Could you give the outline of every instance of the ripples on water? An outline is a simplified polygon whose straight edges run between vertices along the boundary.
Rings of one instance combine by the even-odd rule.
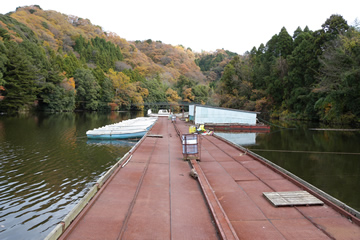
[[[85,134],[87,130],[126,119],[136,117],[126,113],[113,113],[109,115],[93,113],[66,113],[62,114],[21,116],[16,117],[0,116],[0,239],[43,239],[65,216],[87,192],[89,188],[93,186],[97,179],[102,175],[136,143],[134,142],[120,141],[104,143],[88,141]]]

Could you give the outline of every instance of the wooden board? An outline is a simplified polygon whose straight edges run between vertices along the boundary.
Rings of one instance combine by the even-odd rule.
[[[273,205],[277,207],[280,206],[287,206],[308,205],[321,205],[325,204],[322,201],[305,191],[293,191],[289,192],[263,192],[263,194]]]
[[[163,138],[163,135],[152,134],[148,134],[147,137],[158,138]]]

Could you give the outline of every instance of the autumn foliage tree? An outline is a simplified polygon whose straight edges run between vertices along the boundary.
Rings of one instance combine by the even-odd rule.
[[[143,102],[144,104],[143,98],[148,96],[148,89],[142,88],[139,82],[131,83],[130,77],[121,72],[117,72],[111,69],[109,71],[108,78],[112,81],[113,87],[115,90],[115,99],[114,101],[118,104],[119,108],[126,109],[131,109],[132,104],[137,109],[143,109]]]
[[[166,91],[166,94],[167,100],[170,104],[170,105],[175,111],[179,111],[180,109],[180,107],[178,103],[180,99],[181,101],[181,97],[179,97],[176,91],[170,88],[169,87]]]
[[[0,16],[0,111],[15,111],[31,109],[47,111],[71,111],[75,109],[88,111],[143,109],[145,105],[157,105],[157,103],[169,103],[175,106],[181,101],[192,103],[211,104],[240,109],[267,112],[273,117],[280,117],[343,123],[347,122],[360,123],[359,80],[359,28],[349,26],[341,15],[334,14],[327,19],[319,30],[311,31],[307,26],[303,29],[298,27],[292,35],[283,27],[266,42],[241,56],[221,48],[213,52],[196,53],[181,45],[174,46],[149,39],[142,41],[127,41],[114,33],[103,31],[101,27],[92,24],[90,20],[75,16],[62,14],[55,11],[44,11],[37,5],[17,8],[15,12]]]

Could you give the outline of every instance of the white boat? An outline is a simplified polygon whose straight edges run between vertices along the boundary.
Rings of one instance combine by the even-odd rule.
[[[143,117],[141,118],[132,119],[113,124],[107,125],[102,127],[87,131],[86,134],[89,139],[124,139],[139,138],[143,137],[146,133],[155,123],[157,119],[156,117]]]

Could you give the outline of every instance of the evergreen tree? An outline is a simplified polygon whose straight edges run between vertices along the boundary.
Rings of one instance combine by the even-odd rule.
[[[30,60],[23,50],[19,47],[17,43],[9,41],[11,42],[6,42],[7,52],[7,56],[8,60],[5,65],[6,70],[4,73],[3,79],[5,80],[4,90],[4,94],[5,98],[0,104],[2,109],[6,111],[14,112],[18,111],[22,109],[27,109],[36,99],[38,89],[35,83],[37,71],[36,67],[32,65]]]
[[[294,31],[293,38],[294,39],[295,39],[303,32],[300,26]]]
[[[3,86],[5,83],[4,76],[5,71],[6,73],[6,64],[8,60],[7,55],[7,49],[2,41],[0,41],[0,86]]]
[[[44,85],[40,94],[39,95],[41,101],[39,101],[39,109],[44,111],[57,112],[67,111],[71,111],[75,110],[75,92],[73,91],[67,91],[59,85],[55,85],[54,83],[49,82],[45,84]]]
[[[76,57],[74,53],[64,54],[64,56],[62,60],[60,57],[59,61],[62,66],[62,68],[61,69],[66,72],[66,76],[69,77],[74,77],[76,70],[82,67],[82,65]]]
[[[292,54],[288,59],[289,65],[289,75],[285,84],[286,90],[286,106],[290,111],[309,116],[310,118],[314,118],[316,115],[313,107],[314,103],[311,99],[315,95],[311,93],[313,84],[316,82],[316,76],[319,66],[318,57],[313,52],[317,52],[314,36],[308,32],[300,33],[295,40],[296,46]]]
[[[264,45],[265,44],[261,44],[258,49],[254,54],[252,57],[252,61],[253,77],[252,81],[254,88],[263,90],[267,88],[266,87],[265,77],[269,75],[270,73],[270,69],[266,60],[265,49],[266,49]]]
[[[333,14],[325,22],[322,26],[323,31],[326,33],[328,42],[330,40],[331,40],[335,39],[339,34],[343,34],[346,33],[349,28],[347,22],[341,15]]]
[[[288,33],[285,27],[283,27],[280,32],[277,39],[277,48],[280,56],[284,58],[288,58],[286,57],[291,54],[293,49],[293,40],[291,36]]]
[[[40,84],[45,82],[48,77],[48,73],[52,67],[51,66],[46,55],[44,48],[33,42],[28,41],[30,40],[26,40],[22,42],[18,45],[23,49],[25,55],[27,56],[31,63],[36,69],[36,80],[37,84]]]
[[[107,111],[111,110],[111,108],[109,104],[113,101],[115,95],[114,92],[112,81],[108,78],[104,78],[101,85],[100,96],[99,110],[103,111]]]
[[[108,41],[102,38],[97,37],[93,38],[88,41],[81,35],[75,40],[75,46],[72,48],[80,54],[80,59],[82,63],[92,63],[97,65],[95,66],[103,70],[101,71],[107,72],[110,68],[115,69],[115,62],[123,60],[123,56],[119,47]]]
[[[94,111],[98,109],[99,103],[99,95],[100,87],[91,71],[91,70],[80,68],[78,69],[77,69],[74,76],[76,87],[76,108],[79,109],[86,110],[90,110]]]

